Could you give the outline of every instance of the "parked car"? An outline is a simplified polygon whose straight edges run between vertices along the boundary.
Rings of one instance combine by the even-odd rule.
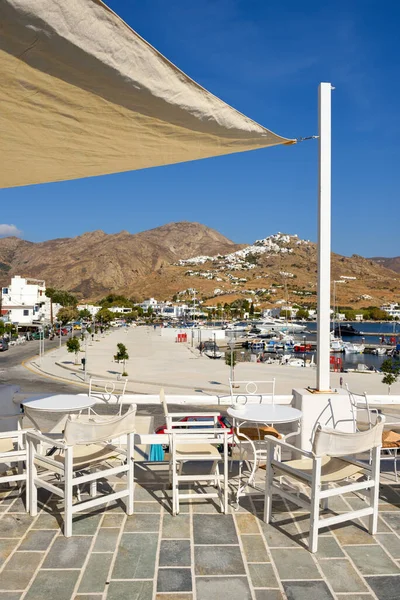
[[[0,339],[0,351],[5,351],[9,349],[9,345],[8,341],[4,339]]]
[[[67,328],[63,327],[62,329],[61,327],[61,336],[65,336],[68,335],[69,331]],[[60,329],[56,329],[55,332],[55,333],[58,337],[60,334]]]
[[[200,424],[204,421],[210,421],[210,417],[206,416],[185,416],[179,421],[182,422],[182,427],[193,429],[197,429],[212,428],[208,425],[204,427]],[[229,434],[233,433],[232,425],[226,416],[219,415],[217,418],[217,428],[229,429]],[[164,434],[167,429],[167,425],[165,424],[156,429],[155,432],[157,434]],[[163,445],[164,450],[168,452],[170,446],[166,445]]]

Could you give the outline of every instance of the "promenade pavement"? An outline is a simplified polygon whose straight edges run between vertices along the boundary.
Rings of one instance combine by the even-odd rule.
[[[84,375],[80,362],[86,355],[87,365],[87,380],[92,376],[114,379],[123,372],[123,365],[114,362],[113,357],[117,350],[117,343],[121,342],[126,345],[129,356],[126,366],[128,377],[127,392],[156,394],[162,386],[169,393],[182,394],[202,391],[214,394],[223,394],[229,392],[229,383],[230,369],[225,363],[224,359],[214,360],[200,354],[190,343],[176,343],[173,338],[161,336],[161,330],[147,327],[116,328],[104,335],[95,335],[95,341],[88,342],[86,350],[79,353],[79,366],[74,365],[74,355],[67,352],[66,346],[45,353],[40,362],[37,357],[26,363],[27,367],[41,374],[75,383],[84,383]],[[293,388],[316,386],[316,368],[304,368],[256,363],[238,363],[235,368],[235,380],[265,380],[276,378],[276,394],[290,394]],[[354,390],[360,392],[367,391],[371,394],[387,394],[387,387],[381,383],[382,374],[369,372],[364,374],[350,373],[332,373],[330,386],[338,388],[340,384],[340,378]],[[392,394],[400,394],[400,382],[392,386]]]

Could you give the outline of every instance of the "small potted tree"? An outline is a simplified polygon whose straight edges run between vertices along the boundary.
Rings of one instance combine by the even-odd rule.
[[[400,373],[400,362],[392,360],[393,359],[389,358],[384,360],[381,366],[381,370],[384,375],[382,379],[382,383],[388,385],[388,393],[390,395],[391,387],[397,380]]]
[[[67,340],[66,344],[68,352],[73,353],[75,353],[75,365],[79,364],[79,361],[78,354],[80,350],[80,343],[78,338],[74,336],[74,337],[71,338]]]
[[[129,358],[129,357],[126,346],[122,343],[118,343],[117,346],[117,352],[114,356],[114,360],[118,362],[118,364],[121,360],[123,363],[123,371],[121,376],[123,377],[127,377],[128,375],[125,368],[126,360],[130,359]]]

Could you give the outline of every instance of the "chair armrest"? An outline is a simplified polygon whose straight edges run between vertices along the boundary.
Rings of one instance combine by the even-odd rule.
[[[193,412],[188,414],[186,413],[168,413],[168,417],[181,417],[179,418],[188,417],[216,417],[220,416],[220,412],[211,412],[203,413],[205,412],[193,413]]]
[[[28,441],[33,440],[40,441],[38,442],[43,442],[61,449],[67,449],[68,446],[63,442],[54,438],[46,436],[37,432],[38,431],[28,431],[27,436],[26,436]]]
[[[278,445],[283,448],[294,451],[308,458],[314,459],[315,457],[314,453],[312,452],[306,451],[300,448],[298,448],[282,440],[278,440],[278,439],[272,436],[267,435],[264,439],[268,442],[269,445]]]

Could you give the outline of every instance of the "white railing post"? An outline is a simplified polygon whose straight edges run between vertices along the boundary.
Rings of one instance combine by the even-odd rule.
[[[318,197],[318,254],[317,323],[317,378],[316,387],[318,391],[330,391],[330,294],[331,274],[330,270],[331,252],[331,93],[332,87],[330,83],[321,83],[319,87],[319,174]]]

